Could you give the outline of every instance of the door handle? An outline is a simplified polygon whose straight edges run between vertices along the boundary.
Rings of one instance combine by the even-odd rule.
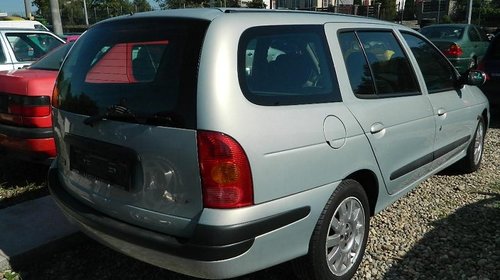
[[[438,116],[442,116],[446,114],[446,110],[443,108],[439,108],[437,112]]]
[[[373,135],[374,134],[378,133],[385,129],[384,125],[381,123],[377,123],[379,122],[372,124],[372,126],[370,127],[370,131]]]

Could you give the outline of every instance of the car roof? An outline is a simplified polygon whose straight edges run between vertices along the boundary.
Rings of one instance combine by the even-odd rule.
[[[49,31],[36,29],[26,28],[18,28],[4,27],[0,27],[0,32],[18,32],[35,33],[48,33],[53,34],[53,33]]]
[[[342,14],[310,11],[288,10],[262,9],[240,8],[188,8],[186,9],[173,9],[139,13],[111,18],[101,22],[106,22],[131,18],[136,18],[171,17],[191,19],[198,19],[212,21],[217,18],[221,18],[236,13],[243,18],[247,15],[254,16],[270,16],[268,15],[283,17],[294,17],[300,21],[315,23],[338,22],[367,23],[389,25],[402,27],[404,26],[372,18]]]
[[[423,28],[436,27],[464,27],[464,28],[469,26],[473,26],[472,24],[458,23],[456,24],[434,24],[423,27]]]

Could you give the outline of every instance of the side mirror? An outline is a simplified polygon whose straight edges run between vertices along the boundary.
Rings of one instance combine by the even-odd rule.
[[[484,72],[477,70],[471,70],[469,71],[468,71],[462,75],[461,76],[459,80],[461,85],[466,85],[479,86],[483,85],[486,81],[486,75]]]

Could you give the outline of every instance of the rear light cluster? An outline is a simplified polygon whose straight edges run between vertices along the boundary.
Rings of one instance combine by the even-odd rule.
[[[31,96],[9,95],[1,95],[0,110],[0,122],[7,123],[11,123],[19,126],[45,128],[52,126],[51,117],[50,96]]]
[[[446,56],[451,57],[459,57],[463,55],[463,51],[459,44],[453,44],[452,45],[443,51]]]
[[[203,190],[203,198],[204,206],[208,208],[235,208],[253,205],[253,186],[250,165],[247,157],[242,147],[234,139],[229,136],[218,132],[198,131],[198,151]]]

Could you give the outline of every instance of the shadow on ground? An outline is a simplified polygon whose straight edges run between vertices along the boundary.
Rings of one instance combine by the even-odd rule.
[[[493,128],[500,128],[500,105],[495,105],[490,108],[490,127]]]
[[[496,193],[483,194],[490,198],[465,206],[445,218],[433,222],[434,229],[426,234],[400,261],[396,262],[385,275],[384,279],[497,279],[500,274],[500,195]]]
[[[46,181],[48,166],[44,165],[21,161],[1,155],[0,156],[0,209],[28,200],[34,199],[48,194],[48,190],[46,187]]]

